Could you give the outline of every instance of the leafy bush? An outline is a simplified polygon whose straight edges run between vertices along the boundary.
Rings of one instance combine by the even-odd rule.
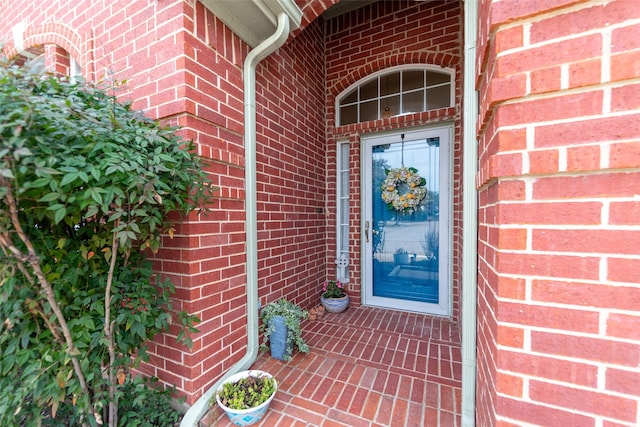
[[[182,141],[172,129],[146,118],[98,87],[62,80],[51,75],[38,75],[0,59],[0,425],[33,424],[68,413],[73,425],[118,425],[118,402],[128,382],[130,368],[147,358],[144,343],[158,333],[167,330],[171,321],[171,281],[152,278],[152,270],[144,250],[158,251],[162,232],[172,236],[174,230],[166,218],[170,212],[190,213],[206,201],[210,188],[198,157],[192,154],[193,144]],[[178,338],[189,345],[185,330],[193,330],[194,317],[181,312],[182,329]]]
[[[122,391],[122,396],[119,410],[122,414],[119,420],[120,425],[129,427],[144,426],[154,426],[163,427],[177,425],[181,418],[181,414],[167,403],[171,400],[171,390],[162,391],[155,388],[155,378],[148,381],[140,377],[136,377],[134,380],[125,382]]]

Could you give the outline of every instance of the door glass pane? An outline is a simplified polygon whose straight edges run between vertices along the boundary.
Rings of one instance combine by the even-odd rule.
[[[400,72],[388,74],[380,77],[380,95],[382,96],[394,94],[398,94],[400,91]]]
[[[404,71],[402,74],[403,78],[402,79],[403,83],[402,90],[407,91],[424,87],[424,71],[420,70],[421,71]]]
[[[340,111],[348,105],[357,105],[356,109],[350,109],[340,116],[339,125],[361,122],[391,117],[405,112],[420,112],[450,106],[450,96],[453,76],[448,72],[428,71],[424,69],[404,69],[400,71],[393,71],[368,79],[364,79],[362,84],[341,97],[339,103]],[[378,105],[374,106],[375,100],[379,100]],[[402,94],[402,105],[399,104]],[[432,99],[425,100],[425,96]]]
[[[357,122],[357,105],[349,105],[351,106],[340,107],[340,121],[341,125],[351,124]]]
[[[439,256],[439,175],[439,137],[372,146],[372,189],[373,263],[372,284],[374,297],[439,304]],[[389,169],[401,167],[415,168],[419,176],[425,179],[426,195],[414,212],[402,212],[389,207],[382,197],[382,186]],[[400,195],[406,194],[407,190],[398,182],[397,188]]]
[[[372,81],[365,84],[361,86],[360,91],[360,99],[361,101],[369,99],[378,98],[378,79],[373,79]]]
[[[342,172],[341,173],[341,178],[340,182],[341,188],[341,196],[344,197],[348,196],[349,184],[349,180],[348,171],[344,171]]]
[[[340,227],[341,239],[342,242],[347,242],[349,241],[349,230],[348,225],[345,225]],[[347,253],[348,255],[348,246],[347,249],[342,250],[343,253]],[[346,243],[345,244],[345,246],[347,246]]]
[[[424,111],[424,89],[412,92],[403,94],[403,106],[402,113],[412,113]]]
[[[426,71],[427,86],[430,86],[450,82],[451,78],[449,74],[430,71]]]
[[[381,114],[382,118],[386,118],[397,115],[401,113],[400,108],[400,95],[394,95],[396,96],[391,96],[381,99]]]
[[[445,85],[447,86],[443,86],[432,88],[427,89],[427,110],[449,107],[450,105],[450,89],[449,85]]]
[[[374,120],[378,119],[378,100],[366,102],[361,104],[360,109],[360,122],[365,121]]]
[[[341,225],[348,224],[349,218],[349,208],[348,201],[347,199],[343,199],[341,200],[340,213],[340,221]]]
[[[352,103],[356,102],[358,99],[358,90],[357,88],[353,90],[350,93],[341,99],[341,105]]]
[[[337,259],[345,258],[349,260],[349,241],[348,237],[349,231],[349,174],[349,142],[343,141],[338,144],[337,159],[339,175],[338,192],[338,204],[337,208],[339,213],[337,225]],[[346,266],[339,266],[337,273],[337,277],[342,281],[347,282],[349,277],[348,265]]]

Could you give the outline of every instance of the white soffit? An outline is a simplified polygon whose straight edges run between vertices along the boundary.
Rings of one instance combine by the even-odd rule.
[[[335,4],[327,9],[323,14],[324,19],[328,20],[341,15],[352,11],[369,5],[378,1],[379,0],[340,0],[340,2]]]
[[[201,0],[202,4],[227,25],[232,31],[253,48],[273,34],[277,27],[277,16],[284,11],[289,18],[291,31],[299,28],[303,14],[293,0]]]

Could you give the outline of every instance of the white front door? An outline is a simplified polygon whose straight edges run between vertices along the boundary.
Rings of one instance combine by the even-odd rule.
[[[452,126],[404,130],[391,134],[367,136],[362,139],[362,171],[363,209],[362,228],[363,268],[363,292],[365,305],[376,306],[446,316],[450,315],[451,279],[451,229],[450,225],[451,187],[451,150]],[[426,195],[413,211],[394,208],[383,199],[383,183],[388,175],[399,168],[407,168],[425,180]],[[398,196],[403,196],[410,203],[421,195],[405,186],[404,179],[395,180]],[[384,196],[394,195],[393,191]],[[385,189],[392,190],[393,186]]]

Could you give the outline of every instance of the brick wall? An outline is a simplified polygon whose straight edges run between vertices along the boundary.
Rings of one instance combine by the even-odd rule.
[[[325,198],[324,189],[328,178],[325,166],[326,144],[324,133],[324,66],[322,28],[317,20],[258,67],[257,87],[258,141],[258,250],[260,295],[268,302],[283,296],[308,308],[318,304],[322,281],[325,277],[324,263],[326,247],[325,224]]]
[[[480,5],[478,70],[481,100],[479,196],[478,425],[518,425],[526,422],[547,425],[634,425],[638,422],[639,315],[638,187],[639,85],[638,3],[634,0],[598,1],[496,2],[485,0]],[[197,1],[123,1],[116,3],[51,1],[44,5],[26,0],[14,0],[0,17],[0,33],[9,54],[15,54],[10,28],[24,20],[26,48],[44,47],[63,69],[70,55],[77,59],[87,79],[127,79],[120,95],[151,116],[182,126],[184,135],[197,141],[199,152],[211,160],[212,177],[219,190],[208,214],[179,223],[173,240],[166,237],[155,261],[156,269],[171,278],[177,287],[176,305],[202,317],[193,351],[174,347],[174,331],[152,342],[152,364],[145,369],[182,390],[190,404],[242,355],[245,342],[244,191],[242,61],[249,49]],[[456,68],[456,105],[460,104],[461,2],[384,2],[336,19],[323,28],[316,18],[330,2],[303,2],[305,31],[258,67],[258,115],[259,283],[262,303],[284,295],[306,306],[317,303],[318,285],[329,273],[335,248],[324,244],[333,240],[335,218],[315,210],[324,205],[335,213],[335,195],[327,177],[334,177],[335,140],[347,137],[353,144],[351,159],[354,178],[359,172],[359,134],[442,121],[455,122],[454,169],[454,266],[457,273],[460,259],[461,152],[459,111],[455,108],[335,128],[334,98],[348,85],[377,70],[404,63],[432,63]],[[364,43],[372,28],[364,21],[374,15],[376,28],[394,19],[395,25],[372,44]],[[359,212],[355,208],[351,235],[353,254],[359,254]],[[459,316],[459,277],[454,275],[454,318]],[[370,47],[360,54],[345,54],[351,43]],[[358,293],[358,259],[354,259],[354,292]],[[424,31],[414,31],[416,19],[424,19]],[[354,200],[359,200],[359,184],[353,178]],[[358,30],[347,35],[343,30],[351,24]]]
[[[350,141],[351,199],[354,203],[351,207],[350,246],[350,260],[351,280],[349,290],[357,305],[360,298],[361,285],[360,232],[360,135],[441,122],[454,122],[453,161],[453,255],[453,319],[459,319],[460,270],[461,266],[461,215],[462,191],[461,182],[462,164],[462,151],[460,135],[461,63],[462,17],[461,2],[455,1],[417,2],[412,1],[380,2],[334,18],[326,23],[326,54],[327,96],[326,100],[327,124],[328,176],[335,176],[336,141],[345,139]],[[456,107],[344,126],[335,128],[335,98],[350,85],[375,72],[389,67],[404,64],[432,64],[456,69]],[[329,218],[327,232],[328,242],[335,242],[336,189],[330,185],[326,189]],[[335,275],[335,243],[330,243],[326,261],[329,268],[329,275]]]
[[[639,425],[640,421],[640,333],[640,225],[640,176],[637,169],[640,164],[640,37],[640,4],[634,0],[515,2],[485,0],[480,5],[478,62],[480,100],[479,237],[477,422],[479,426],[535,424],[549,426]]]
[[[190,404],[243,355],[246,343],[245,308],[245,220],[242,65],[249,48],[197,1],[122,1],[112,5],[89,1],[80,2],[54,1],[43,7],[31,1],[13,0],[11,12],[0,15],[0,37],[8,42],[3,49],[10,55],[16,54],[10,30],[20,21],[24,22],[24,47],[48,51],[48,64],[62,71],[70,55],[77,59],[87,80],[126,80],[117,93],[123,99],[132,99],[134,108],[144,110],[147,115],[182,127],[181,134],[196,141],[198,152],[208,159],[212,181],[219,188],[207,214],[178,222],[173,239],[165,235],[154,263],[156,271],[171,278],[176,287],[174,307],[200,316],[199,334],[194,334],[192,351],[175,345],[176,328],[150,342],[151,361],[142,370],[174,385],[185,394]],[[323,189],[325,185],[323,125],[324,91],[321,27],[313,23],[307,30],[260,65],[257,70],[258,154],[259,285],[262,304],[284,295],[307,307],[317,303],[325,256],[324,215],[316,209],[324,207]]]
[[[169,47],[159,47],[149,55],[168,60],[164,77],[151,79],[133,92],[137,105],[154,115],[181,126],[185,136],[196,141],[199,154],[209,159],[210,176],[218,190],[208,213],[180,223],[173,238],[164,236],[162,248],[155,258],[156,270],[171,278],[176,287],[176,307],[195,314],[202,320],[197,326],[201,333],[193,335],[193,350],[175,346],[174,332],[156,338],[155,359],[147,367],[151,373],[173,384],[179,384],[191,404],[242,355],[246,344],[245,297],[244,199],[243,106],[242,62],[249,48],[222,23],[197,2],[185,2],[176,4],[180,9],[171,14],[177,29]],[[169,17],[158,16],[159,21]]]
[[[58,1],[48,2],[44,8],[38,2],[12,1],[11,13],[0,15],[0,33],[7,42],[5,50],[9,55],[16,54],[10,29],[22,20],[25,30],[24,43],[27,48],[46,47],[48,58],[65,58],[64,51],[76,58],[87,80],[127,80],[118,88],[121,99],[132,99],[134,108],[144,110],[147,115],[183,127],[182,134],[196,141],[199,153],[210,160],[211,177],[219,188],[209,213],[199,218],[194,216],[178,224],[174,238],[164,237],[162,248],[155,258],[155,270],[172,279],[176,287],[174,308],[196,314],[202,319],[192,352],[175,346],[176,329],[159,336],[150,345],[151,362],[142,369],[175,386],[187,396],[187,404],[193,401],[241,355],[246,338],[244,323],[244,257],[243,126],[242,59],[249,49],[218,20],[206,14],[201,4],[190,1],[122,1],[112,5],[90,1],[78,2]],[[56,60],[55,65],[64,65],[64,61]]]

